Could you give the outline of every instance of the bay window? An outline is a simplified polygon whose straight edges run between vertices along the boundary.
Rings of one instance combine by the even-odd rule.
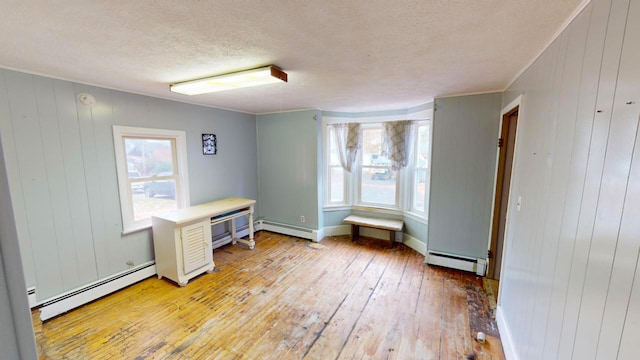
[[[404,140],[411,142],[410,154],[406,166],[396,170],[385,142],[385,122],[364,122],[360,124],[359,130],[361,138],[355,163],[350,173],[342,168],[339,158],[339,143],[337,134],[342,131],[339,125],[328,124],[326,128],[325,175],[325,208],[329,208],[359,207],[357,208],[385,209],[389,211],[405,212],[413,214],[418,218],[425,218],[427,209],[429,184],[429,167],[431,143],[431,125],[429,120],[413,121]]]

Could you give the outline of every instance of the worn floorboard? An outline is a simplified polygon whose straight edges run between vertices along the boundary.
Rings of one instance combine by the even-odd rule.
[[[325,238],[319,245],[297,238],[261,231],[256,236],[256,250],[228,245],[214,252],[217,272],[202,275],[190,281],[186,287],[180,287],[166,279],[150,278],[72,311],[42,323],[37,310],[32,313],[40,359],[382,359],[465,359],[473,353],[476,359],[505,359],[492,315],[492,303],[482,279],[472,274],[424,265],[424,257],[401,244],[389,250],[388,242],[362,238],[353,243],[347,236]],[[472,338],[477,331],[487,332],[487,342],[481,345]]]

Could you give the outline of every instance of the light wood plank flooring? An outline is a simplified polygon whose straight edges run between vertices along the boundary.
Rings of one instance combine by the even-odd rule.
[[[482,279],[472,274],[423,265],[424,257],[404,245],[389,249],[388,242],[362,238],[352,243],[347,236],[326,238],[319,244],[300,239],[262,231],[256,235],[256,250],[229,245],[215,251],[214,258],[218,271],[195,278],[182,288],[168,280],[153,277],[44,323],[39,320],[37,309],[32,313],[39,353],[42,359],[398,359],[466,359],[474,353],[476,359],[504,359]],[[479,344],[471,335],[481,330],[488,334],[486,344]]]

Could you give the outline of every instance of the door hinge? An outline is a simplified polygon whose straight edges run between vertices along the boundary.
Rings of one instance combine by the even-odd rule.
[[[499,138],[498,141],[498,147],[500,148],[504,146],[504,140],[503,138]]]

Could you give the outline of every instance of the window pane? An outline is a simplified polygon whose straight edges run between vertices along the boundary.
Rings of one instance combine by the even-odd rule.
[[[416,167],[421,167],[423,168],[428,167],[429,142],[429,135],[430,125],[423,125],[418,127],[418,147],[416,163]]]
[[[396,205],[396,172],[391,170],[390,168],[363,168],[362,170],[361,187],[361,201],[367,203],[371,203],[387,205]]]
[[[332,128],[331,132],[329,148],[330,152],[329,157],[329,165],[331,166],[335,166],[340,165],[338,149],[337,148],[337,143],[335,137],[335,132]]]
[[[134,221],[138,221],[147,218],[156,213],[177,209],[175,185],[175,180],[164,180],[144,182],[132,182],[131,187],[132,199],[133,205]],[[142,184],[142,190],[140,190],[140,184]]]
[[[375,129],[363,129],[362,164],[363,166],[376,165],[383,166],[388,164],[389,160],[381,156],[382,140],[382,131],[379,127]]]
[[[330,167],[331,174],[330,183],[330,202],[344,202],[344,170],[340,167]]]
[[[417,169],[415,172],[414,186],[413,197],[413,208],[424,213],[425,209],[425,195],[427,190],[426,187],[426,181],[427,171],[424,169]]]
[[[173,158],[174,140],[170,139],[154,139],[124,138],[129,178],[144,177],[152,176],[161,173],[174,174]]]

